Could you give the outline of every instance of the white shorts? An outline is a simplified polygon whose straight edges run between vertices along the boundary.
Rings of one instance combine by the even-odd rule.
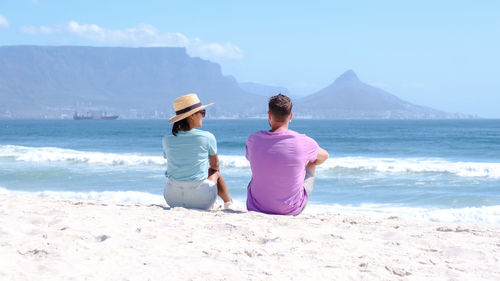
[[[207,179],[199,181],[180,181],[169,178],[165,187],[164,193],[164,197],[167,203],[171,207],[179,207],[201,209],[207,210],[211,209],[216,200],[217,192],[217,187],[215,182]]]

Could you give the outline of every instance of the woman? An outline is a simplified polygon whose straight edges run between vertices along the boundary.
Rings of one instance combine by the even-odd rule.
[[[219,171],[219,163],[216,140],[212,133],[197,129],[202,127],[202,121],[205,114],[205,108],[214,104],[202,105],[196,94],[189,94],[175,99],[173,105],[176,115],[169,119],[169,124],[173,123],[172,132],[163,136],[163,150],[164,156],[167,160],[167,182],[164,193],[165,200],[170,207],[180,207],[202,209],[210,209],[216,201],[216,193],[224,202],[225,209],[229,207],[232,201],[225,182]]]

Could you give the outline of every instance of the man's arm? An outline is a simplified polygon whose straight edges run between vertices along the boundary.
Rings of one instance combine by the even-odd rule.
[[[315,165],[320,165],[326,161],[329,157],[329,155],[327,151],[320,147],[316,159],[313,163]]]

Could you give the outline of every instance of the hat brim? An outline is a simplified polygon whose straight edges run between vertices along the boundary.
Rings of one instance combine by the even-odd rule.
[[[189,116],[201,110],[214,104],[215,103],[209,103],[211,104],[203,105],[187,112],[177,115],[174,116],[169,119],[168,124],[170,124],[178,121],[188,117]]]

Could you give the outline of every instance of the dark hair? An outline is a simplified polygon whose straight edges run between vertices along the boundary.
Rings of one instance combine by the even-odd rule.
[[[292,110],[292,103],[289,97],[286,96],[281,94],[274,96],[269,99],[269,111],[271,114],[276,120],[277,121],[282,122],[286,120],[290,114]]]
[[[182,131],[188,131],[191,129],[189,124],[187,118],[184,118],[184,119],[177,121],[172,125],[172,134],[177,137],[177,133],[181,130]]]

